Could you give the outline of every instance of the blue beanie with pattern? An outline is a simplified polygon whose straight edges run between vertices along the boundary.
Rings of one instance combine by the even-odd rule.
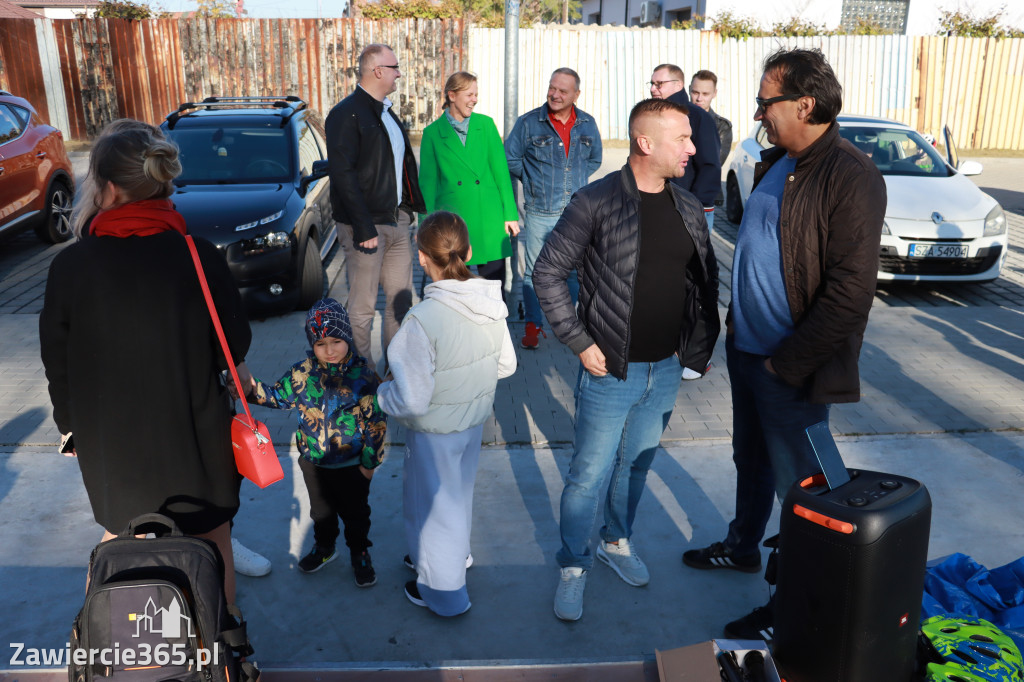
[[[351,325],[348,314],[344,307],[333,298],[324,298],[313,305],[309,311],[306,319],[305,330],[311,348],[319,340],[326,337],[333,337],[343,340],[351,347],[353,342]]]

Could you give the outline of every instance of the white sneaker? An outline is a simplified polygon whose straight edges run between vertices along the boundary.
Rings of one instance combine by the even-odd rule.
[[[682,379],[688,381],[693,380],[700,379],[703,375],[685,366],[682,373]]]
[[[246,576],[255,577],[265,576],[271,572],[271,562],[266,558],[241,544],[234,536],[232,539],[232,550],[234,558],[234,565],[236,572]]]
[[[580,619],[582,615],[582,603],[586,580],[586,571],[579,567],[563,567],[560,572],[560,581],[556,591],[554,602],[554,612],[559,619],[567,621],[575,621]]]
[[[612,568],[621,579],[630,585],[639,587],[648,584],[650,577],[648,569],[631,546],[628,539],[622,538],[615,544],[602,541],[599,545],[596,553],[598,558]]]

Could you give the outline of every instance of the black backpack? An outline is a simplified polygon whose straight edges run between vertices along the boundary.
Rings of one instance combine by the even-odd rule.
[[[134,519],[115,539],[97,545],[89,559],[89,582],[84,606],[73,623],[69,682],[90,682],[94,680],[202,682],[240,682],[258,680],[260,672],[250,663],[241,661],[241,657],[253,655],[240,611],[226,603],[223,586],[225,565],[215,544],[207,539],[184,536],[173,520],[159,514],[145,514]],[[134,535],[151,532],[157,537],[137,539]]]

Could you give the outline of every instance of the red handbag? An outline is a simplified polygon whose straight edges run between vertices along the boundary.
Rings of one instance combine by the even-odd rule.
[[[245,414],[238,414],[233,417],[231,423],[231,438],[237,470],[246,478],[262,489],[284,478],[283,470],[273,446],[267,426],[262,422],[255,420],[252,416],[225,337],[192,236],[185,236],[198,275],[202,290],[230,372],[235,385],[238,390]]]

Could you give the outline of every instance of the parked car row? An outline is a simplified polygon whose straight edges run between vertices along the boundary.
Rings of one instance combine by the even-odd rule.
[[[911,127],[887,119],[842,115],[838,119],[840,134],[869,156],[881,172],[886,184],[888,199],[878,264],[878,280],[988,282],[998,278],[1007,256],[1008,242],[1006,219],[1001,205],[965,177],[982,173],[982,164],[972,161],[960,162],[948,127],[944,130],[946,157],[942,157],[933,145]],[[727,161],[726,212],[730,221],[739,224],[752,189],[754,166],[761,158],[761,152],[770,146],[763,127],[758,122],[749,136],[734,149]]]

